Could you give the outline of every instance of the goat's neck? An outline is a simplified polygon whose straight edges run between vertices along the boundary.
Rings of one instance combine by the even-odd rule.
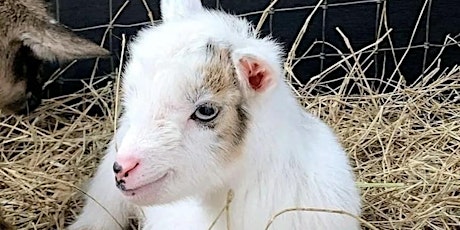
[[[303,130],[301,127],[304,123],[305,113],[291,94],[288,88],[283,86],[279,87],[276,91],[264,98],[263,102],[256,104],[254,111],[251,111],[252,117],[251,127],[247,135],[246,142],[246,147],[243,155],[250,171],[263,171],[265,174],[270,168],[277,167],[286,163],[295,155],[301,141],[302,141],[301,134]]]

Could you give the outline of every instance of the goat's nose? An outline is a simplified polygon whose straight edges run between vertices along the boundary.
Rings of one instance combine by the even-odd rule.
[[[113,170],[116,175],[117,180],[120,180],[125,177],[128,177],[130,172],[131,172],[136,168],[137,168],[140,162],[138,158],[132,157],[120,157],[114,162],[113,166]]]
[[[114,174],[115,173],[117,174],[121,172],[122,168],[123,167],[119,164],[117,163],[119,162],[114,162],[113,167]]]

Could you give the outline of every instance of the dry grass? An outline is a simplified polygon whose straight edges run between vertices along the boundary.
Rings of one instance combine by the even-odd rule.
[[[327,94],[319,96],[311,96],[304,98],[306,107],[329,123],[337,132],[353,161],[362,190],[362,196],[364,201],[363,218],[371,223],[379,229],[457,229],[460,225],[460,152],[460,76],[458,67],[457,74],[443,75],[437,80],[426,84],[418,84],[412,87],[399,87],[390,93],[378,93],[362,91],[364,95],[354,96]],[[355,79],[357,85],[363,79]]]
[[[102,104],[106,101],[111,101],[113,97],[111,87],[104,87],[94,92],[86,93],[78,93],[61,98],[47,101],[38,111],[28,117],[11,116],[2,118],[0,126],[0,182],[1,196],[0,201],[4,209],[6,218],[11,220],[21,229],[49,229],[56,225],[60,230],[79,204],[74,196],[76,191],[72,186],[81,182],[91,174],[98,163],[108,140],[112,136],[111,114],[101,118],[87,116],[77,108],[79,104],[88,103],[93,105]],[[83,99],[82,103],[74,104],[70,106],[63,104],[73,99]]]
[[[365,78],[366,69],[372,64],[372,53],[365,56],[362,51],[371,50],[375,43],[356,52],[349,47],[353,55],[345,56],[342,61],[304,85],[298,85],[291,68],[295,65],[295,48],[291,51],[285,66],[287,75],[300,102],[311,112],[319,116],[336,130],[354,165],[359,185],[362,189],[363,209],[362,221],[376,229],[458,229],[460,225],[460,97],[460,68],[456,65],[448,71],[439,70],[435,61],[427,73],[411,86],[407,86],[395,70],[395,80],[382,83],[380,79]],[[113,83],[95,90],[89,85],[85,91],[45,101],[42,107],[28,117],[10,116],[0,116],[0,202],[6,219],[20,229],[61,229],[72,220],[82,205],[79,188],[93,173],[113,132],[115,116],[113,103],[116,97]],[[347,75],[338,79],[342,84],[336,88],[330,88],[326,77],[334,76],[334,68],[347,69]],[[104,115],[88,117],[87,112],[93,106],[103,107]],[[386,91],[372,87],[376,82],[388,87]],[[349,94],[350,88],[360,93],[356,95]],[[454,39],[446,38],[446,44]],[[74,99],[81,100],[71,104]],[[304,33],[299,33],[300,40]],[[382,37],[389,36],[387,32]]]

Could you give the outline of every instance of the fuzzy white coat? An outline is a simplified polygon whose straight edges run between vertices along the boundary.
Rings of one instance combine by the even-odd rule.
[[[264,229],[271,217],[286,208],[303,207],[341,210],[360,216],[360,197],[347,156],[330,128],[320,120],[307,113],[299,105],[283,79],[279,46],[269,38],[259,38],[247,21],[222,12],[203,9],[199,0],[162,0],[163,24],[142,30],[130,46],[131,57],[127,64],[123,79],[124,105],[125,110],[116,136],[110,145],[107,154],[89,185],[88,192],[99,204],[88,198],[78,220],[68,229],[119,229],[117,222],[124,226],[127,222],[127,216],[140,210],[145,214],[143,229],[207,229],[226,203],[228,189],[235,193],[230,204],[229,223],[231,229],[244,230]],[[239,101],[249,117],[241,146],[234,147],[219,143],[221,135],[213,128],[204,128],[189,117],[202,101],[214,101],[224,107],[232,101]],[[206,76],[200,71],[207,60],[205,47],[210,41],[217,47],[228,47],[239,86],[237,91],[221,90],[223,95],[217,96],[205,89],[196,94],[203,87]],[[294,212],[284,214],[275,220],[270,229],[313,229],[317,230],[338,229],[354,230],[360,228],[357,220],[345,215],[317,212]],[[119,157],[133,155],[141,159],[141,164],[126,186],[142,185],[165,172],[170,172],[164,182],[139,195],[131,196],[121,192],[116,188],[112,166]],[[255,91],[247,77],[255,72],[247,71],[241,60],[248,56],[257,63],[264,79],[261,89]],[[213,229],[227,229],[227,222],[225,213]],[[233,110],[221,111],[220,116],[227,116]],[[193,103],[187,100],[194,97]]]

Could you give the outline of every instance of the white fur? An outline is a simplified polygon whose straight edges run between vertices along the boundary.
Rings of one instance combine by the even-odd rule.
[[[203,8],[200,1],[198,0],[168,0],[164,1],[161,1],[161,9],[162,17],[163,21],[169,21],[177,19],[182,19],[193,14],[195,14],[203,10]]]
[[[279,46],[267,38],[259,39],[246,21],[217,11],[197,10],[197,0],[185,1],[191,10],[187,13],[187,7],[181,6],[180,17],[174,17],[173,6],[182,2],[178,0],[162,5],[162,10],[175,20],[165,20],[165,24],[142,30],[130,46],[131,58],[127,65],[123,80],[125,110],[118,135],[118,154],[113,147],[113,142],[90,187],[91,194],[121,221],[132,208],[122,208],[129,204],[135,204],[142,209],[145,215],[144,229],[206,229],[225,205],[228,190],[233,189],[234,198],[230,206],[230,225],[232,229],[243,230],[264,229],[270,218],[283,209],[295,207],[305,207],[343,210],[355,215],[360,215],[360,196],[346,155],[330,128],[320,120],[305,112],[298,104],[283,79]],[[189,119],[196,105],[187,101],[187,96],[202,85],[203,77],[196,70],[206,61],[202,49],[209,41],[231,48],[235,67],[239,68],[238,61],[241,57],[250,56],[262,59],[274,73],[276,84],[262,93],[253,93],[248,86],[244,95],[246,99],[245,108],[250,116],[250,121],[240,156],[228,163],[222,163],[221,156],[211,149],[217,134],[212,130],[201,130],[197,124]],[[141,164],[149,167],[140,167],[132,184],[144,184],[156,176],[166,172],[171,172],[165,183],[148,193],[132,197],[122,197],[116,187],[111,165],[116,155],[133,154],[141,158]],[[315,212],[285,213],[274,222],[270,229],[359,229],[359,221],[344,215]],[[93,229],[116,229],[112,220],[102,213],[94,202],[88,200],[83,212],[71,229],[81,229],[83,225]],[[226,229],[225,214],[214,229]],[[200,95],[199,101],[213,99],[213,94]],[[245,80],[239,71],[239,81]]]
[[[126,128],[122,127],[118,131],[118,138],[114,138],[109,145],[108,149],[108,153],[103,159],[101,164],[95,174],[94,179],[89,185],[89,187],[86,193],[90,198],[86,198],[86,203],[79,218],[69,229],[86,229],[87,226],[91,226],[95,230],[111,230],[120,229],[118,224],[127,225],[129,213],[134,212],[134,208],[126,202],[120,193],[115,188],[115,183],[113,173],[110,169],[115,159],[116,147],[126,132]]]

